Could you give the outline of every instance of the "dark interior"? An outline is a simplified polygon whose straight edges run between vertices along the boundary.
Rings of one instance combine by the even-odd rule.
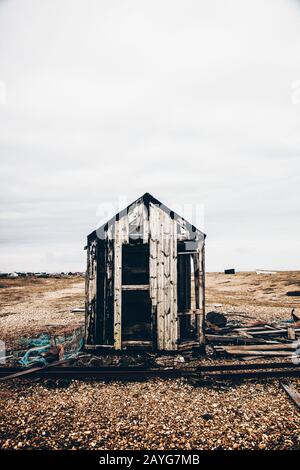
[[[191,256],[187,254],[182,255],[178,255],[177,260],[177,285],[178,307],[178,312],[182,313],[188,310],[190,310],[191,306]]]
[[[146,341],[151,340],[151,304],[149,294],[149,289],[143,290],[135,290],[133,286],[132,290],[124,290],[122,294],[122,340],[126,341]],[[149,244],[145,244],[138,242],[123,245],[122,252],[122,286],[132,286],[149,285]]]
[[[144,291],[124,291],[122,294],[122,340],[146,341],[151,340],[151,305],[148,290]]]
[[[149,244],[136,243],[138,244],[133,244],[123,245],[122,258],[122,285],[138,285],[149,284]]]
[[[182,313],[189,312],[191,308],[191,254],[182,254],[177,256],[177,286],[178,308],[178,312],[182,314]],[[191,321],[191,315],[180,315],[179,318],[180,336],[180,340],[189,340],[195,338],[195,330],[194,326]],[[186,247],[182,244],[178,244],[178,251],[184,252]]]

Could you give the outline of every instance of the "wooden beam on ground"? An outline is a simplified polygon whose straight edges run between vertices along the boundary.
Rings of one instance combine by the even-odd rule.
[[[251,331],[251,335],[255,336],[258,335],[269,335],[285,333],[287,334],[288,330],[287,328],[283,329],[266,330],[258,331]],[[293,330],[297,333],[299,333],[300,332],[300,328],[296,328]]]
[[[211,342],[226,342],[224,343],[231,342],[252,343],[255,341],[255,343],[259,342],[263,343],[267,342],[265,341],[267,340],[255,338],[257,339],[250,338],[246,336],[236,335],[224,335],[210,334],[206,334],[206,339]]]
[[[285,350],[296,350],[299,346],[296,341],[295,343],[289,343],[267,344],[261,344],[234,346],[226,346],[223,348],[227,351],[236,351],[245,350],[247,351],[252,350],[250,351],[257,350],[278,350],[276,351]]]
[[[296,391],[294,387],[293,386],[282,383],[281,384],[282,388],[283,388],[292,400],[300,410],[300,393]]]

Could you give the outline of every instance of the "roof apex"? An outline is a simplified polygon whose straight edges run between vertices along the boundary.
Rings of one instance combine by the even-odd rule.
[[[205,238],[206,236],[203,232],[198,229],[193,225],[182,217],[170,209],[148,192],[145,192],[144,194],[135,200],[122,210],[115,215],[105,223],[90,234],[88,236],[88,240],[96,237],[98,231],[105,230],[117,220],[128,212],[129,208],[141,200],[147,205],[151,202],[151,203],[159,206],[159,207],[173,218],[178,219],[183,219],[193,231],[197,231],[199,233]]]

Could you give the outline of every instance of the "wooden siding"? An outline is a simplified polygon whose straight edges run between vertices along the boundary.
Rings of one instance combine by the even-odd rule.
[[[108,345],[113,345],[114,339],[114,226],[110,226],[105,232],[105,241],[104,239],[105,247],[105,262],[104,299],[104,303],[105,305],[104,310],[105,314],[104,321],[103,344]]]
[[[150,204],[150,214],[149,218],[150,234],[150,295],[152,303],[152,314],[157,336],[156,341],[158,350],[173,350],[177,349],[178,337],[177,297],[177,224],[169,215],[151,203]]]
[[[197,332],[199,341],[202,346],[205,342],[204,330],[205,308],[205,301],[204,294],[205,282],[204,251],[204,240],[198,240],[198,244],[197,251],[193,256],[194,266],[194,277],[195,295],[196,319]]]
[[[95,337],[96,315],[96,299],[97,291],[96,287],[97,279],[97,240],[95,240],[87,247],[87,260],[86,283],[86,306],[85,304],[86,312],[85,334],[86,342],[89,344],[94,344],[96,339]]]
[[[114,346],[117,350],[121,349],[121,325],[122,293],[122,224],[120,221],[116,221],[115,226],[115,232],[114,255],[115,262],[114,265]]]

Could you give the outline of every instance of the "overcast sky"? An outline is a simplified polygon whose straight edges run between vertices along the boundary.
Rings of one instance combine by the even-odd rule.
[[[0,0],[0,190],[1,194],[0,231],[0,270],[84,270],[86,235],[94,229],[102,215],[103,203],[117,204],[120,198],[130,202],[148,191],[168,205],[204,205],[204,219],[199,228],[207,233],[207,270],[218,270],[233,266],[238,270],[269,269],[299,269],[300,237],[300,2],[296,0],[42,0]]]

